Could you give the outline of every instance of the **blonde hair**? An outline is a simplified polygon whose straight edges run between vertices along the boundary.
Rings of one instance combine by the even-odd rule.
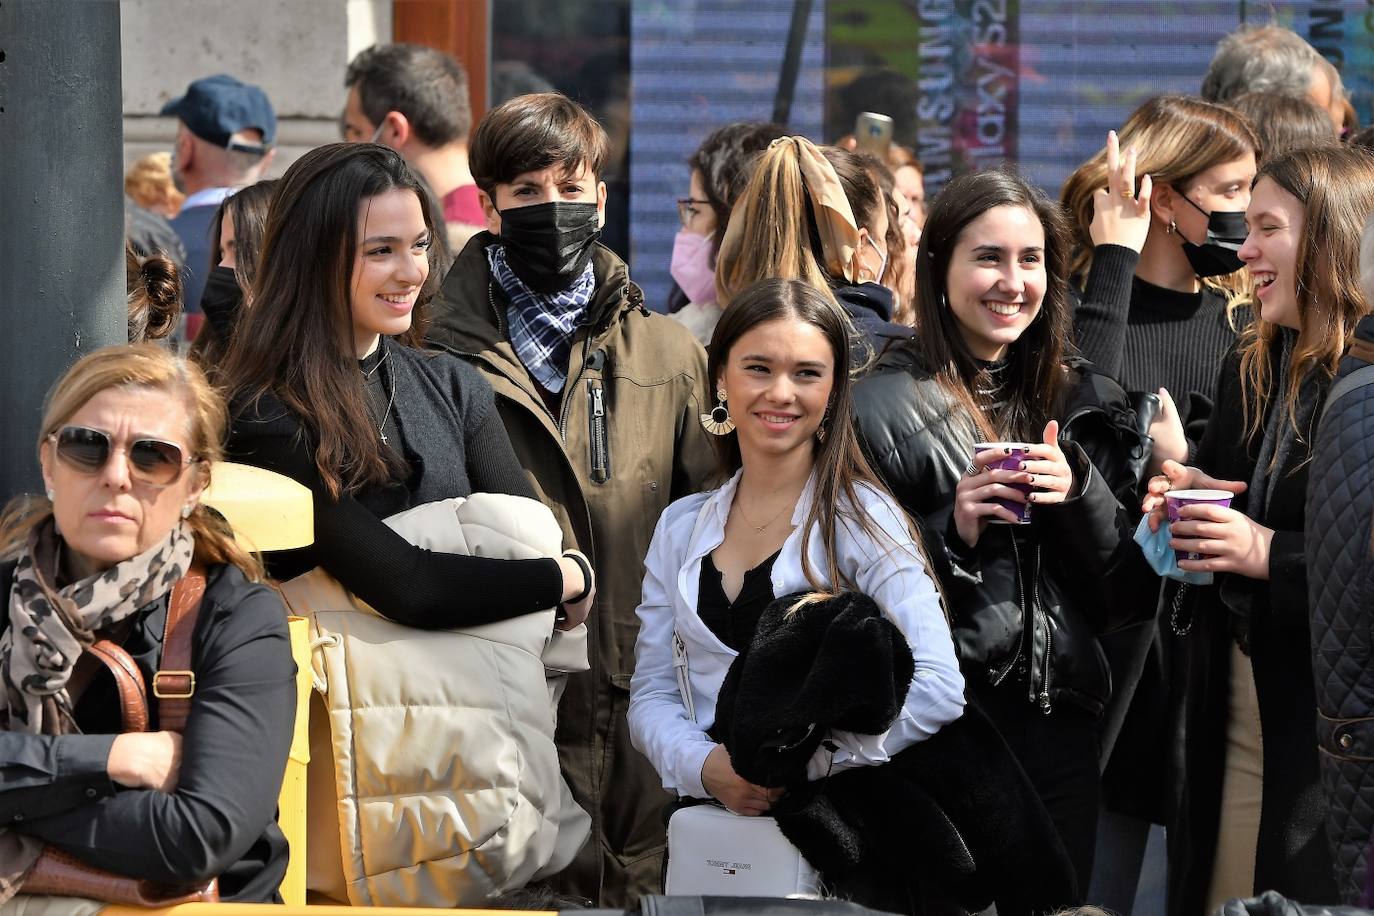
[[[1333,146],[1296,150],[1263,165],[1255,179],[1267,178],[1303,203],[1304,215],[1294,266],[1297,307],[1302,326],[1289,359],[1289,375],[1283,395],[1285,416],[1300,439],[1309,431],[1297,427],[1297,405],[1303,382],[1312,371],[1333,378],[1360,318],[1370,312],[1370,302],[1359,282],[1362,231],[1374,206],[1374,157],[1364,150]],[[1240,371],[1242,399],[1248,436],[1259,433],[1268,403],[1271,368],[1267,356],[1280,327],[1258,318],[1242,334]]]
[[[1166,95],[1149,99],[1132,113],[1118,133],[1122,150],[1132,146],[1138,150],[1137,175],[1150,174],[1154,185],[1183,185],[1205,170],[1251,154],[1258,159],[1261,153],[1259,141],[1249,122],[1237,112],[1225,106],[1191,97]],[[1089,231],[1094,211],[1093,193],[1108,184],[1105,147],[1071,173],[1061,192],[1061,202],[1070,219],[1075,251],[1069,266],[1071,276],[1086,277],[1092,265],[1094,244]],[[1243,269],[1232,274],[1200,281],[1227,296],[1229,313],[1249,298],[1249,280]]]
[[[185,200],[185,195],[176,188],[171,171],[171,152],[158,152],[143,156],[132,165],[125,176],[124,184],[125,192],[139,205],[146,209],[159,211],[165,208],[172,213],[179,211]]]
[[[797,145],[790,142],[774,142],[758,159],[745,189],[732,210],[730,224],[739,223],[741,231],[725,233],[716,261],[717,303],[726,307],[734,296],[757,281],[765,279],[801,280],[820,290],[830,290],[830,279],[813,249],[814,243],[807,221],[815,219],[810,214]]]
[[[58,380],[46,398],[36,447],[41,451],[44,442],[95,396],[109,389],[151,389],[182,398],[189,416],[189,447],[191,456],[202,460],[192,469],[209,479],[210,463],[222,459],[227,413],[224,401],[196,365],[154,343],[104,347],[81,358]],[[206,565],[227,563],[238,566],[251,581],[262,581],[263,569],[259,560],[239,546],[224,519],[200,503],[187,520],[195,538],[195,560]],[[14,557],[22,550],[32,529],[53,515],[51,501],[40,497],[20,497],[11,503],[0,518],[0,556]]]

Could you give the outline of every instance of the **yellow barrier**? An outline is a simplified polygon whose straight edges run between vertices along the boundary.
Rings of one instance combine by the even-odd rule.
[[[308,621],[303,617],[291,616],[288,620],[293,658],[298,668],[296,682],[297,696],[294,735],[284,773],[278,806],[278,824],[288,843],[289,855],[286,873],[280,886],[281,899],[288,905],[303,905],[306,901],[307,790],[309,701],[313,687]]]

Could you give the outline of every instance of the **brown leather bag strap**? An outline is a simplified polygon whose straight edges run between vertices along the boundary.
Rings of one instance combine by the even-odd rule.
[[[191,700],[196,688],[196,679],[191,667],[193,646],[192,639],[206,585],[205,569],[199,565],[193,565],[183,578],[173,587],[169,600],[159,669],[153,676],[152,692],[158,703],[158,728],[181,733],[184,729],[190,712]]]
[[[99,665],[103,665],[113,676],[120,701],[123,732],[146,732],[149,724],[146,684],[142,672],[127,651],[110,639],[102,639],[88,647],[75,669],[67,688],[75,703],[94,678]]]

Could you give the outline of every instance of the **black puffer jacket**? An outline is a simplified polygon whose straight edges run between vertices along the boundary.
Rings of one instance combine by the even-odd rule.
[[[1322,788],[1327,802],[1326,828],[1338,890],[1344,903],[1361,903],[1366,883],[1367,852],[1374,827],[1374,718],[1374,569],[1374,556],[1371,552],[1371,519],[1374,515],[1374,385],[1367,385],[1330,400],[1315,442],[1306,507],[1306,551],[1318,720],[1317,731]],[[1374,361],[1374,317],[1366,317],[1357,325],[1355,346],[1340,365],[1338,380]]]
[[[1071,379],[1058,410],[1061,445],[1074,472],[1075,489],[1062,504],[1034,507],[1034,524],[1022,527],[988,525],[975,548],[967,548],[955,532],[952,513],[955,489],[973,454],[972,435],[962,431],[956,404],[906,347],[889,351],[877,370],[858,384],[855,394],[856,418],[868,455],[901,504],[917,518],[953,615],[953,631],[965,678],[974,684],[999,684],[1009,676],[1026,677],[1029,699],[1046,711],[1063,699],[1099,715],[1111,692],[1110,673],[1095,634],[1131,621],[1115,619],[1120,607],[1107,600],[1101,582],[1134,545],[1128,506],[1137,481],[1131,469],[1143,448],[1125,392],[1081,358],[1069,361]]]

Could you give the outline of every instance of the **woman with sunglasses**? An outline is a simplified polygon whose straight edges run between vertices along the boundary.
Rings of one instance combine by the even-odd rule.
[[[721,306],[728,307],[730,299],[752,283],[766,278],[801,279],[835,296],[863,338],[855,352],[855,365],[861,368],[892,345],[910,339],[913,329],[892,321],[897,306],[888,263],[901,255],[889,249],[889,211],[884,197],[859,156],[837,147],[818,147],[802,137],[786,137],[773,142],[756,163],[749,181],[735,206],[717,258],[717,285]]]
[[[154,344],[105,348],[83,358],[62,377],[47,399],[37,445],[47,497],[20,499],[0,518],[0,589],[8,605],[0,624],[0,902],[11,895],[46,843],[101,870],[180,887],[218,878],[222,900],[273,902],[286,867],[288,846],[273,819],[295,715],[294,667],[281,599],[262,582],[262,568],[201,502],[211,462],[220,457],[226,407],[195,366]],[[130,656],[144,681],[159,690],[154,673],[164,666],[164,636],[172,588],[195,567],[204,571],[205,589],[190,639],[191,697],[183,735],[174,730],[165,702],[150,700],[149,730],[124,733],[116,685],[84,650],[100,640],[110,640]],[[64,901],[62,913],[81,913],[87,901]]]
[[[422,329],[412,321],[437,287],[432,239],[441,228],[415,175],[397,152],[376,144],[331,144],[304,154],[281,178],[271,202],[249,310],[242,315],[220,371],[234,414],[228,449],[233,459],[291,476],[314,493],[314,545],[267,557],[269,572],[283,581],[318,566],[391,621],[422,628],[448,628],[494,622],[563,604],[565,628],[581,624],[593,598],[591,567],[576,550],[555,559],[504,560],[431,551],[412,545],[382,520],[414,506],[485,491],[534,497],[497,412],[491,386],[476,370],[450,354],[416,349]]]

